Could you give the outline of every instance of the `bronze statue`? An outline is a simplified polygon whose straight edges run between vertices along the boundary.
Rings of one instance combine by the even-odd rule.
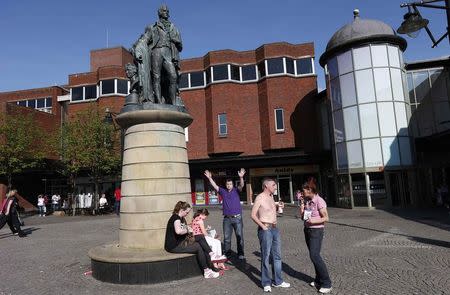
[[[147,26],[145,31],[135,43],[130,50],[134,58],[135,68],[139,77],[129,76],[131,83],[136,86],[130,88],[130,97],[126,100],[131,102],[135,100],[136,94],[139,98],[139,104],[152,103],[184,106],[179,94],[178,84],[179,78],[179,53],[182,49],[182,43],[180,34],[177,28],[169,20],[169,10],[166,5],[162,5],[158,11],[159,20],[155,24]],[[127,65],[129,71],[131,67]],[[131,93],[134,88],[134,94]]]
[[[152,26],[147,27],[146,32],[151,35],[150,40],[149,47],[151,51],[151,67],[155,100],[157,102],[175,104],[178,91],[179,63],[179,54],[182,50],[182,43],[180,34],[177,28],[169,20],[169,10],[166,5],[162,5],[158,11],[159,20]]]

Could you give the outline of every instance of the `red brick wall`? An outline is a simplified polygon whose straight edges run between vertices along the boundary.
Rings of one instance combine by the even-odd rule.
[[[90,51],[90,66],[91,64],[90,71],[95,73],[99,68],[107,66],[119,66],[123,67],[125,64],[134,61],[131,55],[125,48],[121,47],[117,47],[115,48],[110,48],[94,50]]]
[[[311,152],[318,150],[318,129],[316,117],[314,97],[317,92],[317,76],[299,77],[280,76],[267,78],[254,83],[243,84],[228,82],[208,85],[205,89],[181,91],[181,95],[190,112],[194,118],[194,122],[189,129],[188,153],[190,159],[205,159],[210,155],[235,152],[242,152],[242,155],[262,155],[265,151],[296,148]],[[212,65],[228,63],[243,64],[254,64],[271,57],[290,56],[296,58],[304,56],[314,56],[314,50],[313,43],[295,45],[284,42],[264,45],[255,50],[240,52],[229,50],[222,50],[211,52],[202,57],[185,60],[181,62],[181,72],[190,72],[204,70]],[[275,129],[275,108],[284,108],[284,114],[285,132],[276,133]],[[222,113],[227,113],[228,133],[226,137],[219,137],[218,124],[218,116]]]

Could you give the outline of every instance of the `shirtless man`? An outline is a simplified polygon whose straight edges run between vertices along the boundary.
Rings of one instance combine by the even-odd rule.
[[[281,251],[281,242],[279,230],[277,227],[277,221],[276,206],[273,195],[277,188],[277,185],[273,179],[264,179],[262,187],[263,191],[256,198],[252,210],[251,217],[258,226],[258,237],[260,242],[261,256],[261,281],[264,292],[271,292],[271,286],[285,288],[291,287],[289,283],[283,281],[281,274],[282,270]],[[273,283],[271,277],[270,264],[270,260],[272,260],[273,268],[274,272],[273,277]],[[284,204],[280,201],[279,207],[284,208]]]

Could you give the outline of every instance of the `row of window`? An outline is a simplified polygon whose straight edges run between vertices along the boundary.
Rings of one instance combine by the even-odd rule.
[[[284,109],[282,108],[276,108],[275,110],[274,108],[275,120],[275,131],[278,132],[284,132],[285,130],[284,117]],[[227,120],[227,113],[223,113],[218,115],[218,132],[220,137],[225,137],[228,135]]]
[[[203,71],[192,72],[186,73],[182,73],[180,78],[179,85],[179,89],[186,89],[200,87],[204,87],[209,84],[215,82],[224,82],[228,81],[241,82],[253,82],[268,76],[288,74],[296,76],[309,75],[314,74],[314,65],[312,56],[298,59],[294,59],[287,57],[276,58],[266,59],[258,64],[244,65],[225,64],[215,65]]]
[[[371,45],[358,48],[355,48],[341,54],[329,60],[325,68],[326,73],[329,74],[331,80],[332,79],[343,74],[363,69],[381,67],[389,67],[402,68],[403,63],[402,56],[402,52],[396,46],[386,45]]]
[[[111,95],[127,95],[129,92],[129,81],[124,79],[110,79],[106,80],[101,80],[99,85],[88,85],[76,87],[71,88],[71,101],[75,101],[92,100],[96,99],[100,96]]]
[[[422,100],[429,98],[433,101],[437,101],[448,100],[449,96],[449,92],[447,86],[449,82],[448,76],[448,72],[445,72],[441,69],[432,69],[428,70],[425,70],[410,72],[407,73],[407,81],[409,97],[411,104],[418,104],[422,102]]]
[[[51,96],[46,98],[30,99],[17,101],[16,104],[20,106],[32,108],[37,110],[49,113],[52,113],[52,100]]]

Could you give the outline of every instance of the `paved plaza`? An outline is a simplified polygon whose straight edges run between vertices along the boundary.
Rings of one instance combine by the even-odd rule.
[[[200,277],[156,285],[116,285],[97,281],[90,274],[90,260],[87,253],[90,248],[117,240],[119,220],[115,215],[63,217],[52,216],[44,217],[33,216],[23,219],[30,234],[26,239],[11,235],[7,226],[0,231],[0,294],[231,294],[261,294],[259,244],[256,235],[256,227],[250,218],[250,207],[244,207],[244,226],[246,263],[236,263],[220,278],[207,280]],[[329,208],[330,222],[327,227],[322,253],[327,264],[333,281],[333,294],[450,294],[450,218],[445,212],[437,210],[423,211],[405,209],[391,212],[380,210],[352,210]],[[273,289],[271,294],[319,294],[307,284],[312,280],[313,266],[309,259],[303,235],[303,226],[297,218],[295,208],[289,207],[278,221],[282,236],[283,277],[292,287],[288,289]],[[212,207],[208,222],[221,233],[221,210]]]

